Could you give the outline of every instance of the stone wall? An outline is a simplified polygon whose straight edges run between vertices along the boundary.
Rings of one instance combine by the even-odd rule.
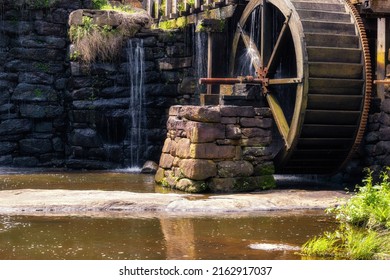
[[[241,192],[272,188],[275,184],[273,177],[274,170],[272,154],[270,146],[272,139],[271,132],[272,122],[270,108],[257,108],[245,106],[174,106],[170,108],[167,126],[168,131],[155,180],[164,186],[189,192],[200,192],[208,190],[215,192]]]
[[[2,0],[0,4],[0,165],[27,166],[54,166],[63,165],[65,156],[66,131],[67,127],[64,106],[64,99],[70,75],[68,68],[67,49],[68,45],[67,34],[67,23],[69,13],[73,10],[84,7],[90,7],[92,1],[49,1],[45,2],[14,0]]]
[[[364,150],[365,150],[364,165],[368,167],[377,174],[381,172],[385,166],[390,166],[390,88],[386,88],[385,100],[374,100],[374,103],[372,107],[366,134]]]
[[[66,166],[72,168],[81,168],[102,169],[127,166],[126,158],[129,148],[126,142],[129,108],[129,80],[126,75],[126,57],[124,53],[119,62],[107,63],[97,62],[87,66],[69,60],[68,20],[70,12],[82,8],[91,8],[91,0],[61,0],[42,2],[18,0],[2,0],[0,4],[0,165],[6,166],[43,167]],[[142,128],[148,138],[142,160],[150,159],[158,160],[166,133],[165,125],[169,106],[176,104],[193,104],[194,80],[186,77],[193,76],[190,42],[185,32],[158,32],[144,30],[136,36],[144,41],[146,64],[146,86],[145,84],[147,124]]]
[[[81,62],[71,62],[72,75],[70,89],[66,105],[69,118],[68,142],[69,146],[67,166],[74,168],[88,167],[94,169],[101,169],[128,166],[131,150],[129,139],[131,133],[130,126],[130,81],[128,73],[128,67],[133,67],[126,62],[128,61],[124,52],[119,63],[94,63],[86,67]],[[186,43],[186,38],[184,32],[164,32],[149,30],[144,30],[136,35],[136,40],[142,40],[145,54],[145,82],[144,87],[146,101],[145,105],[146,123],[141,129],[143,140],[138,147],[133,148],[142,150],[141,159],[141,166],[147,160],[158,161],[166,133],[166,124],[169,107],[176,104],[193,104],[196,82],[192,75],[192,62],[191,51]]]

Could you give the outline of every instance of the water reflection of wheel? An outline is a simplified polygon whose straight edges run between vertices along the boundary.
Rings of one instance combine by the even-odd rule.
[[[277,158],[277,165],[279,172],[292,173],[329,173],[339,169],[355,152],[361,142],[367,120],[371,88],[371,69],[368,45],[363,24],[354,6],[342,0],[251,0],[242,12],[233,40],[230,63],[231,75],[237,76],[239,69],[240,52],[244,51],[249,54],[253,72],[263,80],[262,92],[265,96],[272,111],[280,135],[283,140]]]

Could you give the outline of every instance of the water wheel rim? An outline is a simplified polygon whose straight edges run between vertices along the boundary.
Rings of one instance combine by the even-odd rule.
[[[343,167],[359,148],[367,122],[371,92],[371,69],[367,37],[360,17],[354,6],[347,1],[337,0],[326,0],[321,2],[314,0],[252,0],[247,5],[241,15],[239,22],[242,27],[247,22],[252,12],[261,5],[272,5],[285,17],[290,14],[290,19],[288,23],[296,57],[297,76],[302,82],[297,85],[293,116],[289,126],[288,132],[284,137],[284,145],[277,156],[276,160],[277,168],[282,172],[293,173],[296,169],[297,173],[332,173]],[[343,146],[343,158],[334,161],[325,167],[319,166],[315,168],[310,166],[311,162],[317,165],[318,158],[313,158],[301,164],[305,170],[301,170],[293,164],[297,157],[298,151],[308,140],[306,134],[310,127],[309,115],[313,113],[312,99],[318,97],[313,94],[312,76],[313,62],[307,37],[310,32],[307,25],[303,25],[301,15],[306,21],[302,8],[306,4],[317,6],[324,5],[332,9],[324,13],[333,14],[332,8],[340,9],[335,12],[347,16],[355,31],[353,35],[349,34],[344,36],[358,38],[361,57],[361,72],[363,84],[360,89],[360,93],[355,97],[361,102],[360,113],[357,122],[352,124],[347,128],[351,130],[348,135],[348,140],[339,135],[335,136],[337,143]],[[234,72],[237,50],[241,35],[237,31],[233,38],[232,50],[230,60],[230,74]],[[319,137],[321,145],[332,147],[334,139],[329,137],[330,141],[323,135]],[[330,98],[334,98],[335,103],[338,99],[337,94],[331,93]],[[274,109],[271,108],[277,124],[278,123]],[[330,106],[327,111],[335,110],[335,106]],[[352,91],[358,90],[359,87],[352,86]],[[359,78],[354,78],[353,82],[359,82]],[[319,12],[323,12],[320,8],[316,7]],[[315,19],[319,25],[321,20]],[[277,125],[280,132],[280,125]]]
[[[307,75],[303,74],[307,72],[307,55],[303,46],[304,43],[300,34],[303,34],[303,29],[299,17],[291,3],[283,0],[251,0],[246,6],[239,21],[239,25],[244,26],[253,11],[260,6],[265,5],[274,5],[285,17],[290,16],[289,26],[295,48],[295,52],[297,72],[297,78],[302,80],[301,84],[297,85],[295,106],[294,110],[294,114],[288,128],[288,132],[282,134],[285,134],[284,149],[288,151],[293,148],[296,144],[297,139],[296,134],[299,134],[300,128],[302,124],[307,101],[307,89],[304,85],[307,81]],[[231,76],[233,76],[235,69],[235,61],[237,53],[238,44],[241,36],[239,32],[236,30],[233,40],[229,67]],[[277,113],[273,110],[274,117],[277,122]],[[267,102],[272,102],[269,97]]]

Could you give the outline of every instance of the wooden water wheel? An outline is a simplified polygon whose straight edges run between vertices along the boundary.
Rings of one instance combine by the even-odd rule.
[[[371,68],[368,44],[363,24],[354,6],[343,0],[251,0],[242,12],[233,41],[230,62],[230,71],[232,76],[243,75],[239,71],[239,63],[242,53],[249,54],[255,81],[261,84],[261,92],[266,98],[271,109],[279,132],[283,140],[283,144],[277,156],[276,164],[280,172],[289,173],[331,173],[343,166],[357,150],[362,140],[367,120],[370,102],[371,84]],[[255,12],[258,19],[252,20]],[[250,36],[254,29],[255,36]]]

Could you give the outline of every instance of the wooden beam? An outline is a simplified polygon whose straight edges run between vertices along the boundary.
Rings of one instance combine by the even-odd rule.
[[[377,51],[376,76],[376,80],[384,80],[386,73],[386,19],[384,18],[378,18],[377,21]],[[384,85],[382,84],[377,84],[377,97],[378,97],[382,100],[384,100],[385,96],[385,92]]]

